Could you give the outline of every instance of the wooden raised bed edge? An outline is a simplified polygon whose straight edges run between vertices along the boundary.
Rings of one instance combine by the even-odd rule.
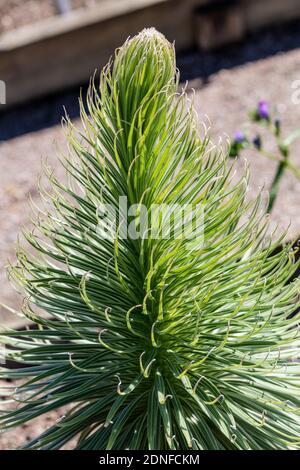
[[[279,22],[300,18],[300,0],[141,0],[108,0],[93,8],[77,10],[63,17],[59,16],[44,20],[39,23],[6,33],[0,37],[0,79],[6,83],[6,105],[0,107],[1,113],[9,107],[50,93],[86,82],[94,72],[95,68],[101,69],[108,61],[115,48],[119,47],[128,36],[134,35],[145,27],[156,27],[171,41],[176,40],[176,49],[180,50],[197,45],[203,49],[212,49],[241,39],[246,33]]]

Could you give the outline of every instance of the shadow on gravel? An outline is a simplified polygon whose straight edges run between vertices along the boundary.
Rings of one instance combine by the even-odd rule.
[[[211,75],[222,69],[230,69],[248,62],[259,60],[278,53],[288,51],[300,47],[300,21],[282,25],[265,31],[248,36],[242,43],[212,52],[203,52],[196,50],[189,50],[179,53],[177,57],[177,64],[181,74],[181,81],[192,80],[198,78],[205,84]],[[58,124],[64,114],[64,106],[71,119],[79,115],[78,97],[79,93],[79,85],[73,88],[54,95],[48,96],[30,103],[0,113],[0,141],[8,140],[26,133],[32,132]],[[83,97],[88,84],[83,84]]]

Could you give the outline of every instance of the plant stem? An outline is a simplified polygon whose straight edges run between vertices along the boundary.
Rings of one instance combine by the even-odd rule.
[[[279,163],[277,167],[277,170],[271,185],[269,197],[269,202],[267,210],[268,213],[271,213],[272,210],[276,199],[277,198],[280,182],[287,166],[288,160],[288,156],[285,156]]]
[[[291,160],[287,160],[286,163],[287,166],[291,171],[295,177],[299,180],[300,180],[300,172],[298,168],[289,161]]]
[[[300,171],[290,160],[286,160],[286,165],[297,179],[300,181]],[[260,153],[270,159],[279,163],[284,161],[286,159],[278,157],[269,152],[263,151],[265,150],[260,150]],[[251,148],[251,150],[256,151],[258,151],[254,148]]]

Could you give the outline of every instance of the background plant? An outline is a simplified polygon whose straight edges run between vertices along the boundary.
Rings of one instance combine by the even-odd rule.
[[[68,404],[70,410],[61,420],[24,446],[33,449],[57,449],[76,436],[78,449],[280,449],[299,447],[300,418],[299,365],[294,360],[299,354],[298,317],[289,318],[298,304],[299,282],[286,283],[296,269],[290,247],[272,255],[280,240],[266,238],[267,224],[260,198],[246,204],[247,174],[233,185],[224,149],[213,147],[207,137],[200,137],[192,107],[184,93],[179,96],[174,50],[162,35],[150,28],[129,40],[117,51],[114,61],[102,71],[99,89],[92,81],[87,99],[90,116],[82,109],[83,132],[78,135],[70,123],[66,127],[71,154],[61,159],[69,177],[68,184],[60,183],[47,168],[52,190],[44,195],[48,207],[38,211],[34,230],[24,236],[36,252],[33,256],[20,246],[17,265],[9,271],[12,278],[25,294],[26,300],[22,313],[36,325],[36,329],[21,331],[6,330],[1,333],[1,342],[10,347],[8,357],[23,367],[15,369],[1,368],[1,378],[22,379],[19,389],[11,394],[19,405],[14,411],[3,410],[0,420],[2,430],[13,428],[49,411]],[[204,210],[204,242],[198,243],[198,228],[192,219],[188,222],[194,235],[193,245],[188,239],[104,239],[99,236],[99,203],[117,204],[120,195],[127,195],[130,204],[142,203],[150,209],[154,203],[202,203]]]
[[[291,171],[296,178],[300,181],[300,171],[292,162],[290,156],[290,146],[295,140],[300,137],[300,129],[296,129],[290,133],[286,138],[282,137],[282,123],[280,119],[276,117],[276,112],[270,108],[270,104],[264,100],[258,102],[257,107],[249,112],[249,117],[251,122],[256,124],[263,129],[266,129],[271,134],[275,141],[276,145],[276,152],[270,152],[264,147],[261,133],[257,133],[252,139],[248,132],[237,131],[232,142],[229,154],[233,157],[239,156],[242,151],[246,149],[254,151],[259,154],[277,162],[277,166],[275,174],[270,187],[269,196],[269,200],[267,208],[269,214],[272,210],[277,197],[281,182],[286,170]]]

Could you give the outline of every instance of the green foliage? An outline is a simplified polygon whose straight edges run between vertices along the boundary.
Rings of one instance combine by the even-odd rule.
[[[270,135],[274,140],[276,150],[271,152],[267,151],[263,144],[263,139],[260,133],[256,134],[254,138],[250,138],[249,132],[245,132],[237,131],[231,144],[229,151],[229,156],[234,158],[239,157],[243,150],[253,150],[257,155],[265,157],[277,162],[277,168],[270,187],[269,194],[269,204],[268,202],[267,213],[271,213],[278,195],[280,184],[287,169],[300,181],[300,170],[294,165],[290,155],[290,148],[294,141],[300,137],[300,129],[296,129],[284,138],[282,136],[283,124],[279,118],[274,116],[267,101],[262,100],[258,102],[257,107],[249,112],[250,121],[265,131],[268,131]]]
[[[127,42],[117,52],[114,62],[102,71],[99,91],[93,82],[88,95],[89,116],[82,107],[83,132],[79,135],[68,125],[70,155],[62,160],[69,176],[68,184],[61,183],[49,172],[52,190],[44,196],[50,206],[37,216],[35,229],[25,236],[36,254],[19,249],[17,266],[12,269],[11,276],[24,292],[27,300],[22,313],[39,327],[28,331],[2,331],[1,342],[10,346],[8,357],[23,365],[17,369],[1,368],[1,377],[23,379],[14,397],[21,403],[14,411],[3,411],[0,421],[3,430],[17,426],[49,411],[68,404],[69,410],[62,419],[28,444],[26,448],[57,449],[76,436],[78,449],[283,449],[300,447],[300,417],[299,365],[296,361],[299,345],[298,318],[290,316],[298,305],[299,282],[287,283],[296,268],[290,246],[274,255],[278,241],[266,238],[267,224],[259,199],[246,203],[247,175],[236,184],[231,183],[232,172],[221,148],[212,147],[207,137],[200,137],[192,107],[184,94],[177,96],[178,79],[173,48],[162,35],[150,28]],[[105,239],[99,235],[99,203],[117,206],[119,197],[125,194],[130,204],[143,203],[149,210],[153,204],[201,203],[204,210],[204,243],[199,243],[192,219],[188,222],[196,239],[177,238]],[[160,218],[160,228],[166,222]]]

